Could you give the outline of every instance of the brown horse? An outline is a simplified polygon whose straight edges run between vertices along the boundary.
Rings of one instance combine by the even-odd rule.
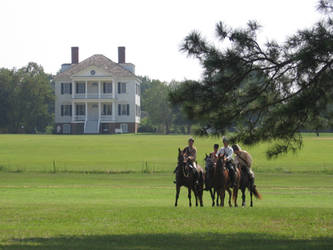
[[[210,192],[211,197],[212,201],[212,205],[214,208],[215,204],[215,195],[216,191],[214,187],[215,187],[215,177],[216,167],[215,163],[212,158],[208,155],[206,153],[205,160],[205,167],[206,171],[205,176],[205,182],[206,190]]]
[[[219,205],[218,202],[218,198],[220,198],[221,204],[220,202],[220,206],[224,206],[225,191],[229,192],[229,206],[232,207],[231,198],[231,193],[230,189],[232,189],[232,185],[228,169],[227,171],[226,163],[224,160],[224,156],[219,156],[217,160],[216,166],[215,181],[215,189],[217,193],[217,206]],[[235,182],[236,186],[233,189],[233,194],[232,194],[234,202],[234,206],[237,207],[237,193],[239,188],[240,182],[240,172],[238,169],[234,169],[236,170],[235,175]]]
[[[203,170],[198,164],[197,167],[197,174],[189,167],[190,163],[184,155],[184,154],[179,148],[178,150],[178,162],[176,170],[176,195],[175,206],[177,206],[181,186],[184,186],[188,188],[188,192],[189,204],[190,208],[192,206],[191,199],[191,190],[194,193],[196,201],[196,206],[198,206],[198,197],[200,202],[200,206],[203,206],[202,196],[203,194],[203,187],[204,179]]]
[[[245,207],[245,195],[246,187],[250,192],[250,199],[251,199],[250,203],[250,207],[253,207],[253,201],[252,197],[254,193],[255,198],[262,199],[262,197],[258,191],[257,192],[256,186],[254,183],[254,179],[251,179],[248,172],[247,171],[245,166],[243,166],[239,169],[241,169],[241,173],[240,188],[242,192],[242,206]],[[234,198],[237,199],[237,196]]]

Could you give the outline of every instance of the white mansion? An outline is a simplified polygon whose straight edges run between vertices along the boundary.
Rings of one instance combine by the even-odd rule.
[[[79,63],[79,47],[71,47],[72,64],[63,64],[60,71],[55,78],[55,114],[56,132],[64,134],[80,134],[117,133],[136,133],[140,119],[140,81],[135,74],[135,65],[125,62],[125,47],[118,47],[118,64],[102,55],[93,55]]]

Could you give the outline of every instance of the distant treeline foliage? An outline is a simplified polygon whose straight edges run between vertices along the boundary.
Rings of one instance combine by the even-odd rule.
[[[44,132],[47,126],[53,123],[53,112],[54,94],[50,83],[51,77],[50,75],[46,74],[41,66],[34,63],[29,63],[28,65],[19,69],[10,69],[0,68],[0,132],[7,133],[31,133]]]

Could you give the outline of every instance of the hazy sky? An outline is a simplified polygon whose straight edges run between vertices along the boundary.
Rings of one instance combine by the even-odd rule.
[[[95,0],[91,1],[61,0],[0,0],[0,67],[10,68],[14,67],[19,68],[31,61],[41,64],[47,73],[56,73],[62,63],[70,62],[70,46],[79,46],[79,53],[80,61],[94,54],[102,54],[117,62],[117,46],[126,46],[126,61],[135,63],[137,75],[146,75],[152,78],[168,81],[172,80],[197,79],[201,77],[201,69],[197,61],[179,52],[179,48],[185,36],[193,30],[198,30],[209,39],[213,41],[215,25],[220,20],[233,27],[240,27],[245,25],[248,20],[256,20],[263,26],[260,32],[260,41],[275,39],[281,42],[289,35],[301,28],[309,27],[319,19],[320,15],[316,10],[317,0],[206,0],[202,1],[190,0],[167,1],[149,0]]]

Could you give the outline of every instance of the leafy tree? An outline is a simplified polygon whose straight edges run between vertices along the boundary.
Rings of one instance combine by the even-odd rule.
[[[29,133],[33,133],[37,131],[44,131],[47,125],[51,123],[53,119],[53,115],[49,112],[51,104],[54,100],[54,95],[50,83],[50,76],[45,73],[42,67],[34,63],[30,63],[26,66],[18,70],[14,70],[0,69],[0,89],[1,103],[0,116],[1,118],[0,127],[5,129],[6,131],[15,133],[22,130]]]
[[[165,131],[164,132],[169,135],[172,122],[172,111],[168,100],[169,86],[162,82],[157,80],[153,80],[151,86],[144,91],[143,96],[142,105],[142,109],[148,113],[148,116],[152,124],[158,127],[159,132]]]
[[[200,134],[207,134],[208,128],[220,135],[225,134],[228,128],[233,127],[237,130],[230,139],[234,142],[241,142],[247,145],[255,144],[261,141],[274,141],[273,145],[267,152],[268,158],[290,151],[296,151],[302,147],[302,138],[299,131],[314,121],[318,121],[321,113],[326,111],[333,94],[333,74],[332,70],[333,56],[333,0],[319,1],[318,9],[324,13],[323,19],[309,29],[301,30],[287,39],[283,45],[273,41],[269,41],[261,46],[257,40],[257,32],[260,27],[256,21],[249,21],[246,28],[233,29],[220,22],[216,26],[217,37],[222,43],[227,39],[229,43],[220,49],[204,39],[199,32],[192,32],[185,39],[182,47],[183,51],[199,60],[205,71],[201,82],[187,81],[170,93],[170,100],[175,105],[181,105],[190,119],[205,124],[200,130]]]

